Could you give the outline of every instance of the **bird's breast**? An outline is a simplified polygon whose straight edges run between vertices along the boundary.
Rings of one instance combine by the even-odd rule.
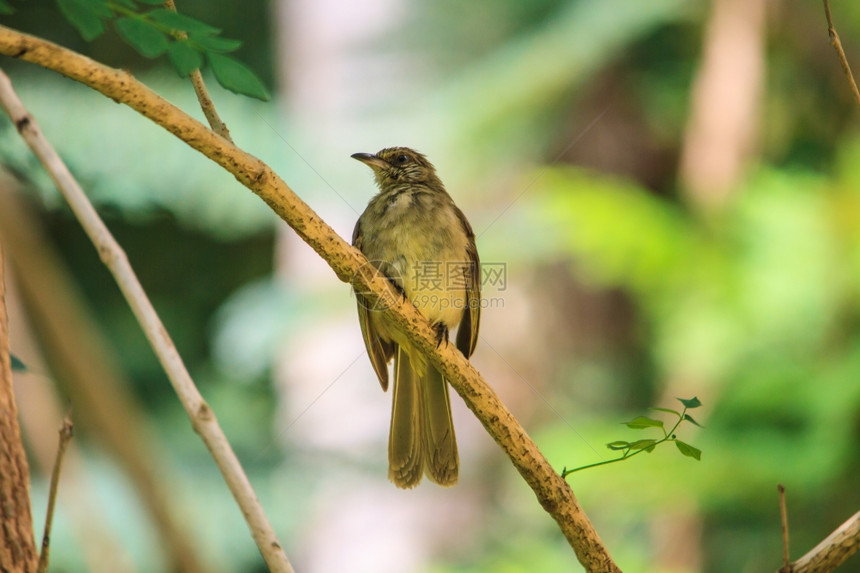
[[[463,314],[466,299],[465,292],[466,270],[469,264],[467,249],[468,238],[454,207],[447,195],[432,192],[403,189],[378,195],[362,217],[363,253],[388,277],[399,286],[420,312],[432,322],[446,324],[450,329],[458,324]]]

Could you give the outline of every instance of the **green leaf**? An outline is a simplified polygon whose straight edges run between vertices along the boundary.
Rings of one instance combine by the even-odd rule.
[[[650,427],[656,427],[663,428],[663,423],[662,421],[643,416],[638,416],[632,420],[625,423],[628,428],[633,429],[644,429]]]
[[[227,53],[237,50],[242,45],[242,41],[226,38],[216,37],[203,34],[199,34],[195,32],[189,32],[189,36],[192,41],[200,46],[200,48],[208,52]]]
[[[105,19],[112,18],[114,14],[109,5],[107,0],[75,0],[80,4],[84,5],[95,14]]]
[[[4,0],[0,0],[0,15],[10,15],[15,12],[14,8],[8,3]]]
[[[146,57],[153,58],[163,54],[169,48],[169,43],[165,34],[151,23],[138,18],[120,18],[115,23],[116,28],[119,33],[129,44]]]
[[[178,41],[170,44],[168,48],[168,56],[175,69],[181,77],[187,77],[192,71],[201,67],[203,63],[203,56],[186,41]]]
[[[675,440],[675,443],[678,449],[684,456],[691,457],[697,460],[701,460],[701,450],[694,447],[679,440]]]
[[[221,30],[196,19],[167,9],[157,9],[146,13],[149,18],[158,23],[173,29],[202,35],[215,35],[221,32]]]
[[[605,445],[611,450],[622,450],[626,449],[630,447],[630,443],[626,441],[614,441]]]
[[[649,410],[659,411],[662,412],[674,414],[674,415],[678,416],[682,415],[677,411],[672,409],[666,408],[651,407]]]
[[[208,53],[207,56],[216,79],[223,87],[235,93],[241,94],[267,101],[270,96],[260,80],[254,74],[251,70],[235,59],[220,54]]]
[[[100,36],[104,31],[104,25],[102,20],[104,4],[100,2],[91,0],[57,0],[60,10],[64,16],[78,31],[85,40],[91,41]],[[110,12],[108,8],[109,16]]]
[[[656,440],[652,439],[641,439],[643,440],[638,440],[630,444],[630,450],[642,450],[653,451],[656,444]]]
[[[114,0],[114,2],[121,5],[136,11],[137,7],[133,1],[134,0]]]
[[[11,363],[11,367],[12,371],[19,371],[23,372],[28,370],[26,365],[15,355],[10,353]]]
[[[692,409],[700,407],[702,404],[696,396],[691,399],[686,399],[676,398],[688,409]]]
[[[684,420],[688,421],[699,427],[704,427],[700,424],[688,414],[684,414]]]

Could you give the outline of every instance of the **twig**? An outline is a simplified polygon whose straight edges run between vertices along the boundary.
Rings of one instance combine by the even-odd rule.
[[[50,548],[50,539],[53,517],[57,494],[60,474],[63,460],[66,449],[73,436],[74,427],[71,418],[71,406],[61,425],[59,432],[59,444],[52,472],[50,486],[46,518],[39,559],[37,573],[45,573],[48,567]]]
[[[199,69],[195,69],[190,74],[190,78],[202,110],[210,125],[214,131],[232,143],[233,143],[229,130],[226,125],[221,119],[209,94]]]
[[[229,130],[217,112],[214,103],[210,97],[199,69],[194,69],[189,76],[202,110],[209,123],[211,128],[217,133],[232,143],[233,143]],[[164,3],[165,8],[174,12],[177,12],[174,0],[166,0]],[[187,39],[187,33],[183,31],[177,31],[175,34],[178,39]]]
[[[831,44],[837,52],[841,65],[849,83],[856,102],[860,107],[860,92],[851,70],[839,37],[834,27],[831,12],[829,0],[823,0],[824,7],[828,28],[828,32]]]
[[[858,511],[806,554],[791,565],[790,573],[823,573],[833,571],[860,549],[860,511]]]
[[[89,86],[114,100],[125,104],[164,128],[233,174],[237,180],[263,199],[295,232],[325,260],[341,280],[352,284],[379,308],[387,308],[386,316],[447,379],[509,458],[516,469],[532,489],[541,505],[556,522],[583,566],[591,573],[620,571],[568,485],[549,463],[519,423],[473,366],[451,345],[437,345],[435,331],[415,307],[399,295],[388,280],[373,272],[365,256],[347,243],[329,226],[265,163],[231,144],[150,90],[126,72],[110,68],[45,40],[0,26],[0,53],[38,64]]]
[[[0,101],[19,132],[49,173],[98,251],[102,259],[113,275],[159,359],[188,415],[195,431],[200,435],[220,469],[249,526],[259,549],[270,570],[280,573],[293,573],[292,568],[262,508],[250,483],[208,404],[204,401],[189,374],[170,337],[139,282],[123,250],[113,237],[66,166],[53,148],[42,135],[38,126],[15,93],[7,76],[0,69]]]
[[[783,571],[788,572],[792,571],[789,559],[789,532],[785,492],[785,488],[782,484],[778,484],[779,500],[781,521],[783,542]]]
[[[664,433],[664,437],[651,443],[648,447],[636,449],[631,453],[631,444],[628,443],[625,451],[620,457],[604,460],[570,469],[564,468],[561,473],[561,477],[564,478],[573,473],[606,465],[627,460],[646,451],[651,451],[661,444],[670,441],[676,441],[675,432],[680,425],[685,419],[687,408],[685,405],[681,413],[674,412],[678,415],[678,419],[671,429],[667,432],[661,425],[660,428]]]

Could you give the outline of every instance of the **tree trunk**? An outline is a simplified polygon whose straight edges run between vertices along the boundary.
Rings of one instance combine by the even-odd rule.
[[[8,324],[5,303],[5,283],[3,264],[2,246],[0,246],[0,524],[0,573],[30,573],[36,570],[38,558],[35,545],[29,495],[29,470],[18,424],[17,409],[13,392]]]

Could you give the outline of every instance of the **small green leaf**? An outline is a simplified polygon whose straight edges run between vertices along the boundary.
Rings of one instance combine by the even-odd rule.
[[[699,427],[704,427],[700,424],[688,414],[684,414],[684,420],[688,421]]]
[[[189,16],[166,9],[156,9],[147,13],[147,16],[154,21],[172,29],[205,36],[219,34],[221,30]]]
[[[192,41],[200,46],[201,49],[209,52],[226,53],[235,51],[242,45],[241,41],[232,39],[219,37],[203,34],[199,34],[195,32],[189,32],[189,36]]]
[[[104,31],[104,25],[102,19],[102,8],[105,5],[89,0],[57,0],[58,6],[64,16],[78,31],[85,40],[91,41],[100,36]]]
[[[0,0],[0,15],[10,15],[15,12],[14,8],[8,3],[4,0]]]
[[[639,416],[624,424],[631,429],[644,429],[650,427],[656,427],[663,428],[663,423],[662,421],[643,416]]]
[[[88,10],[92,11],[95,14],[105,19],[113,17],[113,12],[109,5],[107,0],[77,0],[78,3],[86,6]]]
[[[260,80],[254,74],[251,70],[238,61],[230,57],[214,53],[208,53],[207,57],[211,66],[216,79],[223,87],[235,93],[241,94],[267,101],[270,96]]]
[[[17,371],[24,372],[28,370],[26,365],[15,355],[10,353],[11,363],[11,367],[12,371]]]
[[[638,440],[630,444],[630,449],[635,451],[636,450],[644,450],[652,451],[656,444],[656,440],[652,439],[644,439],[642,440]]]
[[[168,56],[175,69],[181,77],[187,77],[192,71],[201,67],[203,63],[203,56],[186,41],[178,41],[170,44],[168,48]]]
[[[659,411],[661,412],[674,414],[674,415],[678,416],[682,415],[677,411],[672,409],[666,408],[651,407],[650,410]]]
[[[699,408],[702,404],[696,396],[691,399],[685,399],[677,398],[684,406],[685,408],[690,409]]]
[[[630,447],[630,443],[626,441],[614,441],[605,445],[611,450],[616,450],[614,451],[626,449]]]
[[[119,33],[129,44],[146,57],[153,58],[162,54],[168,49],[169,45],[168,39],[164,33],[149,22],[138,18],[120,18],[115,23],[116,28]]]
[[[675,443],[678,449],[684,456],[691,457],[697,460],[701,460],[701,450],[698,449],[684,442],[675,439]]]

